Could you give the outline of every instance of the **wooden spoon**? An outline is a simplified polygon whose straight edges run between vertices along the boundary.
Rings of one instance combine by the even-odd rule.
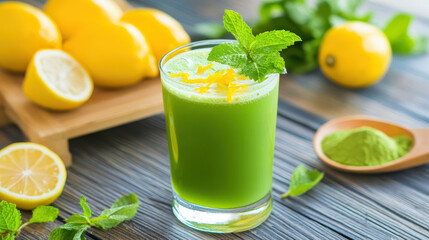
[[[314,136],[313,141],[313,145],[316,155],[326,164],[337,169],[349,172],[362,173],[378,173],[395,171],[409,168],[424,164],[429,162],[429,129],[409,129],[387,121],[367,116],[348,116],[329,121],[320,127]],[[392,137],[396,136],[405,135],[411,137],[413,140],[413,146],[410,152],[406,155],[400,158],[379,166],[352,166],[341,164],[330,159],[323,153],[321,143],[325,136],[337,130],[354,129],[364,126],[371,127],[379,130]]]

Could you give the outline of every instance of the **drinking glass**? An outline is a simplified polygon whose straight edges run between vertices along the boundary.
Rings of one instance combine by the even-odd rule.
[[[166,126],[169,150],[173,199],[173,211],[176,217],[187,226],[200,230],[210,232],[233,232],[247,230],[257,226],[268,218],[272,207],[271,188],[278,96],[279,74],[270,74],[265,81],[249,84],[245,91],[234,96],[234,101],[227,103],[225,93],[214,94],[201,94],[195,91],[195,85],[182,82],[169,76],[168,61],[176,57],[180,58],[182,53],[204,49],[210,49],[229,40],[208,40],[188,44],[171,51],[161,59],[160,66]],[[200,64],[188,59],[188,64]]]

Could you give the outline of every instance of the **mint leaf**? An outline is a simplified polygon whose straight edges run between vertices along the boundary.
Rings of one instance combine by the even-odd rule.
[[[0,235],[0,236],[2,240],[14,240],[15,239],[15,235],[11,234],[9,234],[4,236]]]
[[[138,198],[135,193],[123,196],[114,202],[110,208],[102,212],[100,216],[95,218],[91,219],[91,222],[97,227],[104,229],[108,229],[116,226],[124,221],[132,219],[135,215],[139,206]]]
[[[119,224],[124,221],[129,220],[134,217],[139,206],[139,202],[136,193],[131,193],[133,194],[125,195],[115,201],[110,208],[103,211],[99,217],[89,219],[92,214],[90,209],[83,195],[80,199],[80,204],[83,210],[83,215],[79,214],[75,214],[66,220],[67,223],[53,230],[50,235],[49,240],[79,240],[86,239],[84,236],[84,232],[93,226],[104,229],[108,229],[118,225]]]
[[[412,53],[414,54],[423,53],[427,51],[427,43],[428,45],[427,37],[421,36],[410,36],[408,32],[409,26],[414,18],[408,14],[400,13],[393,17],[387,24],[384,30],[384,32],[390,43],[394,53],[404,54],[408,54]]]
[[[260,82],[266,79],[267,74],[284,72],[285,62],[280,56],[279,52],[296,42],[302,39],[295,34],[284,30],[271,31],[262,33],[255,37],[252,33],[251,29],[243,20],[239,14],[231,10],[225,10],[224,23],[226,30],[232,33],[237,40],[235,43],[224,43],[212,48],[207,60],[211,61],[215,61],[220,63],[229,65],[232,67],[241,68],[241,73],[249,78]]]
[[[224,25],[225,29],[233,35],[237,40],[240,44],[242,44],[245,49],[249,49],[250,44],[252,43],[255,38],[250,27],[245,23],[240,14],[237,13],[231,10],[225,10],[225,14],[223,18]]]
[[[269,54],[273,52],[278,52],[292,45],[297,41],[301,41],[301,38],[295,34],[288,31],[282,30],[275,30],[268,32],[264,32],[256,36],[255,41],[251,45],[250,50],[255,54]]]
[[[80,200],[80,204],[83,210],[83,216],[84,216],[88,219],[90,219],[92,214],[91,210],[88,205],[84,196],[81,196]]]
[[[33,210],[31,219],[28,222],[28,224],[35,223],[51,222],[55,221],[58,216],[59,212],[60,211],[56,208],[51,206],[40,206]]]
[[[210,61],[213,61],[229,65],[233,67],[235,67],[242,68],[246,63],[248,59],[247,58],[247,53],[246,49],[242,48],[244,47],[238,43],[223,43],[219,45],[214,47],[209,54],[208,58],[206,58]]]
[[[22,222],[21,219],[21,215],[19,210],[17,209],[15,204],[9,203],[5,201],[1,201],[0,206],[0,231],[3,232],[16,232],[19,228]]]
[[[83,216],[80,214],[75,214],[70,217],[70,218],[65,221],[68,223],[79,223],[83,224],[90,223],[89,219],[84,216]]]
[[[318,172],[315,168],[312,172],[303,166],[299,165],[295,170],[292,176],[292,177],[289,188],[287,192],[280,197],[284,198],[290,196],[295,196],[300,195],[306,192],[311,189],[316,185],[322,180],[324,176],[324,172]]]
[[[90,226],[85,224],[71,223],[67,223],[62,226],[57,228],[56,228],[50,233],[49,240],[77,240],[86,239],[83,234]]]
[[[259,65],[255,62],[248,62],[250,63],[246,64],[241,73],[251,79],[259,79],[264,80],[265,74],[267,71],[267,69],[263,69],[263,67]]]
[[[252,79],[256,79],[260,82],[265,80],[267,74],[274,73],[281,73],[284,71],[285,63],[283,59],[278,52],[273,54],[261,54],[252,56],[253,61],[245,66],[242,70],[242,74]]]
[[[25,227],[29,224],[34,223],[53,222],[57,217],[59,212],[57,208],[49,206],[40,206],[33,210],[33,214],[30,220],[22,225],[22,223],[20,211],[17,209],[15,204],[9,203],[5,201],[1,201],[0,206],[0,239],[5,240],[11,240],[15,238],[21,231]]]
[[[139,201],[136,194],[134,193],[130,193],[132,194],[122,196],[122,197],[118,199],[112,204],[111,208],[102,212],[102,214],[105,212],[111,212],[112,209],[129,206],[130,205],[139,205]],[[133,215],[134,216],[135,212]],[[132,216],[131,217],[132,219]]]

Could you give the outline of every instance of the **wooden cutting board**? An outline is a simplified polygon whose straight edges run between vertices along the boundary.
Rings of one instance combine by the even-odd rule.
[[[0,70],[0,124],[6,124],[9,120],[16,124],[24,133],[29,141],[43,144],[58,154],[63,160],[66,166],[70,166],[72,162],[68,146],[69,139],[145,118],[163,112],[161,84],[160,78],[146,79],[136,85],[130,87],[119,89],[104,89],[95,87],[92,97],[84,104],[79,108],[69,111],[58,112],[44,109],[34,104],[23,94],[22,88],[23,74],[13,74]]]

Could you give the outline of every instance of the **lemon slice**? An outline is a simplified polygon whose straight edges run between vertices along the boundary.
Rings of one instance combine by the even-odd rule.
[[[53,152],[47,148],[39,144],[31,143],[15,143],[6,147],[0,151],[0,200],[5,200],[8,202],[16,204],[18,208],[28,210],[36,208],[38,206],[50,204],[58,198],[62,191],[66,180],[66,169],[61,159]]]
[[[23,89],[26,96],[35,103],[43,107],[54,110],[68,110],[78,107],[89,99],[93,90],[93,84],[89,75],[83,67],[72,57],[68,54],[60,50],[41,50],[36,53],[31,61],[26,74],[23,85]]]

